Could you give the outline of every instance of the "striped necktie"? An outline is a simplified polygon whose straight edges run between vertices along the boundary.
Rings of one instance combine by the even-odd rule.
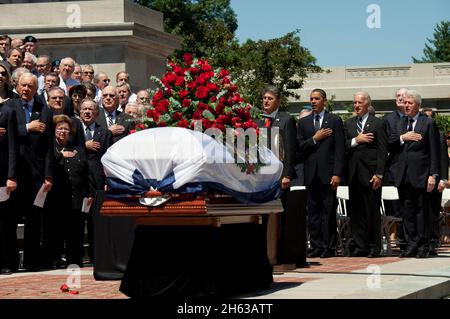
[[[363,129],[362,117],[358,117],[357,124],[357,133],[360,134],[362,133]]]
[[[112,126],[114,124],[113,120],[113,116],[110,112],[108,115],[108,127]]]

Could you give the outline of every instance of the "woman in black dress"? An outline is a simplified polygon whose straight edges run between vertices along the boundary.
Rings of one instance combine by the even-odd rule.
[[[54,149],[56,161],[53,182],[53,186],[48,198],[50,210],[47,233],[48,242],[43,244],[48,248],[53,268],[58,268],[61,260],[60,256],[64,241],[64,250],[67,264],[77,264],[82,267],[85,217],[85,213],[81,211],[84,198],[88,198],[88,203],[92,202],[94,192],[92,183],[89,179],[87,159],[83,148],[71,143],[69,137],[74,134],[74,126],[70,118],[65,115],[58,115],[53,117],[53,122],[55,126],[55,140]]]

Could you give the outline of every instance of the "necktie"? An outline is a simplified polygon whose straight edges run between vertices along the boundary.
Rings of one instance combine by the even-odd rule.
[[[314,125],[315,131],[318,131],[320,128],[320,115],[316,115],[315,118]]]
[[[358,134],[362,133],[363,129],[362,121],[362,117],[358,117],[357,124],[357,132]]]
[[[28,124],[30,121],[30,112],[28,108],[28,104],[26,103],[24,103],[23,108],[24,111],[26,124]]]
[[[113,119],[113,117],[111,113],[109,114],[108,115],[108,127],[112,126],[114,124]]]
[[[265,118],[264,127],[271,127],[271,119],[268,117]]]
[[[87,127],[86,128],[86,133],[85,135],[86,141],[92,140],[93,139],[92,132],[89,126]]]
[[[408,124],[407,131],[413,131],[413,127],[414,119],[410,118]]]

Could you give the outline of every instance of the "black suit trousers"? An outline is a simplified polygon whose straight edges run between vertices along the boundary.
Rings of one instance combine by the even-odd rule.
[[[311,184],[307,185],[308,226],[309,238],[311,248],[315,248],[321,250],[327,250],[331,252],[334,252],[336,248],[337,224],[336,215],[337,203],[336,192],[331,189],[330,185],[326,184],[322,184],[318,176],[316,175]]]
[[[356,173],[349,187],[349,200],[351,207],[350,216],[351,233],[356,249],[366,251],[371,251],[377,254],[381,252],[381,215],[380,211],[381,197],[381,188],[375,191],[371,186],[362,186],[358,179],[358,175]]]
[[[398,188],[400,201],[404,208],[403,224],[408,243],[408,249],[414,249],[429,250],[430,230],[432,224],[431,201],[431,193],[428,193],[425,188],[415,188],[409,183],[400,184],[399,190]]]

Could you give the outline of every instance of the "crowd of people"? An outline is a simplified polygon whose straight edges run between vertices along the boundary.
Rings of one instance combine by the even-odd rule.
[[[339,186],[346,185],[349,191],[349,212],[351,235],[348,243],[351,257],[380,257],[382,248],[380,207],[382,186],[396,186],[400,198],[386,209],[388,214],[398,217],[402,221],[396,224],[397,244],[403,257],[425,258],[437,254],[436,249],[440,246],[439,218],[442,190],[450,186],[448,181],[449,161],[447,147],[447,134],[439,131],[434,120],[435,113],[430,109],[422,108],[422,99],[417,91],[401,88],[396,93],[396,108],[382,119],[374,114],[370,95],[366,92],[355,92],[353,101],[354,109],[353,116],[345,121],[326,110],[327,93],[321,89],[314,89],[310,94],[310,108],[302,110],[296,126],[294,119],[279,109],[281,98],[279,90],[275,87],[268,87],[263,91],[264,119],[259,126],[269,127],[278,126],[285,142],[284,169],[281,184],[284,193],[282,197],[284,212],[280,224],[280,240],[277,263],[282,264],[294,264],[298,267],[304,266],[306,258],[301,259],[299,251],[306,250],[304,234],[298,235],[301,224],[307,220],[307,232],[309,239],[308,258],[326,258],[336,256],[337,236],[337,221],[336,216],[337,200],[336,191]],[[301,195],[292,196],[291,186],[296,186],[299,180],[306,186],[306,198],[302,201],[293,201]],[[307,218],[294,218],[303,214],[306,208]],[[292,251],[292,245],[298,248]]]
[[[105,250],[100,244],[95,245],[97,234],[120,232],[117,225],[99,214],[101,203],[100,193],[105,191],[106,181],[100,159],[108,147],[130,133],[144,112],[145,105],[149,103],[149,92],[143,89],[135,94],[131,91],[129,74],[123,71],[116,74],[116,85],[112,84],[108,74],[89,65],[80,65],[71,57],[57,58],[38,54],[38,45],[36,37],[28,36],[23,39],[12,39],[7,35],[1,35],[0,43],[0,187],[4,187],[5,196],[10,199],[0,201],[0,274],[9,274],[18,270],[19,260],[16,231],[18,223],[24,223],[23,268],[29,271],[60,268],[70,264],[83,265],[85,224],[87,223],[89,242],[89,263]],[[40,190],[48,194],[43,205],[35,205],[35,200]],[[81,212],[84,205],[90,208],[90,213]],[[94,246],[99,246],[99,253],[93,252]]]
[[[47,55],[37,55],[37,39],[31,36],[15,40],[4,34],[0,40],[0,183],[5,197],[0,203],[0,274],[10,274],[19,270],[19,258],[16,233],[18,223],[24,223],[23,268],[29,271],[60,268],[70,264],[83,265],[85,223],[88,227],[90,260],[98,263],[96,278],[112,278],[125,268],[133,226],[133,220],[112,220],[99,214],[106,186],[106,180],[100,158],[111,145],[130,133],[150,102],[149,91],[143,90],[133,93],[130,87],[130,75],[124,71],[116,74],[116,85],[112,85],[108,74],[88,64],[80,65],[71,57],[55,59]],[[446,135],[438,131],[432,112],[421,112],[421,96],[417,91],[401,88],[396,93],[396,110],[383,118],[375,116],[368,92],[355,92],[354,97],[354,116],[344,122],[340,117],[326,110],[327,94],[323,89],[314,89],[310,95],[311,108],[302,112],[297,122],[291,115],[279,110],[281,98],[278,88],[268,86],[263,93],[263,118],[258,125],[262,127],[279,126],[284,146],[283,171],[280,181],[283,192],[281,199],[286,213],[282,214],[279,262],[305,265],[299,251],[306,249],[306,232],[309,236],[308,257],[335,257],[337,244],[336,191],[339,185],[349,186],[352,256],[378,257],[381,251],[380,216],[381,186],[392,185],[397,187],[400,200],[391,207],[391,213],[403,219],[397,226],[397,239],[403,257],[424,258],[435,253],[439,245],[438,208],[439,196],[444,188],[449,187]],[[44,206],[35,205],[36,194],[48,193]],[[306,196],[290,190],[294,185],[306,185]],[[117,238],[106,241],[107,234],[118,234]],[[301,227],[307,219],[307,232]],[[90,207],[89,214],[85,213],[85,206]]]

